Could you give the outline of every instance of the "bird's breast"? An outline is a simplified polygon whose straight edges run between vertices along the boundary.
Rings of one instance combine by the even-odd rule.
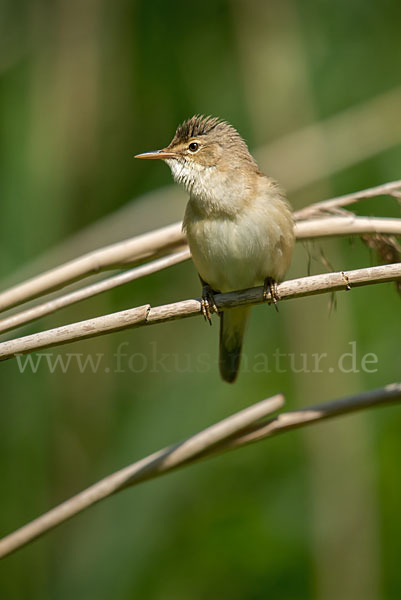
[[[282,278],[288,266],[290,254],[283,245],[286,236],[292,237],[292,222],[289,210],[287,219],[282,220],[282,215],[264,202],[250,207],[246,207],[235,216],[225,217],[221,214],[217,217],[210,216],[201,218],[193,212],[189,201],[184,221],[184,226],[195,265],[202,279],[214,289],[224,292],[260,285],[268,275],[278,280]]]

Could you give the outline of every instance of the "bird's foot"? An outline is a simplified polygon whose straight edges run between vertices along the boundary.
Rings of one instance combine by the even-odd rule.
[[[217,306],[215,302],[214,295],[215,291],[207,284],[204,284],[202,290],[201,307],[201,311],[206,321],[208,321],[211,326],[212,324],[211,316],[213,312],[217,314],[219,312]]]
[[[278,306],[277,304],[280,299],[278,292],[277,286],[277,282],[271,277],[267,277],[264,282],[264,286],[263,297],[269,304],[273,303],[277,312],[278,312]]]

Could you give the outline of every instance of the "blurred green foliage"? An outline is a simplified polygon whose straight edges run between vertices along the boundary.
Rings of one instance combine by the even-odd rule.
[[[392,0],[362,2],[222,0],[205,3],[120,0],[5,2],[0,5],[0,106],[1,276],[5,282],[38,272],[29,264],[43,254],[46,266],[81,253],[78,240],[58,251],[54,248],[103,218],[103,227],[91,242],[93,249],[108,242],[108,217],[121,210],[112,234],[115,240],[179,219],[185,208],[182,192],[169,205],[151,192],[172,182],[165,166],[133,161],[133,154],[166,145],[179,122],[195,113],[219,115],[234,124],[253,148],[267,148],[276,140],[354,107],[363,114],[365,103],[401,87],[400,1]],[[64,598],[194,600],[208,597],[255,600],[264,598],[397,599],[401,597],[399,558],[401,551],[400,409],[396,407],[346,418],[271,440],[181,471],[126,492],[94,508],[3,561],[0,567],[0,598]],[[246,341],[244,369],[234,387],[220,381],[217,366],[217,324],[209,330],[200,318],[109,336],[54,350],[50,359],[74,353],[102,358],[97,372],[81,372],[74,358],[66,372],[48,369],[45,358],[35,374],[12,361],[1,364],[0,472],[2,482],[0,532],[6,534],[115,469],[197,431],[244,406],[281,391],[292,409],[387,384],[400,377],[400,300],[391,284],[337,294],[337,309],[330,313],[327,295],[283,304],[278,315],[264,306],[255,308]],[[281,160],[280,179],[294,207],[400,178],[401,140],[383,122],[380,112],[373,114],[382,141],[379,149],[357,158],[367,143],[349,120],[349,137],[340,142],[357,156],[338,169],[332,163],[331,146],[324,148],[329,170],[302,185],[289,184],[298,162]],[[197,276],[190,262],[72,307],[27,328],[28,332],[148,302],[155,305],[200,294]],[[313,273],[321,271],[320,248],[336,270],[368,266],[376,260],[360,241],[338,240],[297,248],[290,276],[305,276],[310,255]],[[378,198],[358,205],[359,213],[400,216],[396,199]],[[347,358],[347,372],[338,368],[338,358],[352,349],[355,341],[356,367]],[[329,354],[321,373],[312,372],[313,353]],[[362,357],[373,352],[378,362],[371,372],[361,369]],[[261,354],[267,357],[270,372],[255,369]],[[274,352],[285,354],[277,371]],[[295,148],[300,160],[309,149]],[[303,353],[310,366],[302,371]],[[268,163],[260,166],[273,176]],[[400,117],[396,106],[394,129]]]

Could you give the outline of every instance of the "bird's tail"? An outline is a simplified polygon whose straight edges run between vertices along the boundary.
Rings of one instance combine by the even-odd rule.
[[[221,314],[220,335],[220,350],[219,363],[220,373],[223,379],[229,383],[233,383],[237,377],[241,358],[241,352],[244,333],[249,314],[250,308],[245,308],[241,307],[227,310]]]

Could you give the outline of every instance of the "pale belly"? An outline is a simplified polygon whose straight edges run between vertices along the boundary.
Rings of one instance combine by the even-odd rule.
[[[188,223],[186,232],[194,263],[202,279],[214,289],[224,292],[262,285],[265,279],[269,277],[279,280],[283,277],[289,262],[283,243],[283,234],[281,224],[274,219],[268,218],[264,209],[263,215],[257,214],[247,218],[242,216],[234,220],[222,218],[216,219],[202,219],[192,223]]]

